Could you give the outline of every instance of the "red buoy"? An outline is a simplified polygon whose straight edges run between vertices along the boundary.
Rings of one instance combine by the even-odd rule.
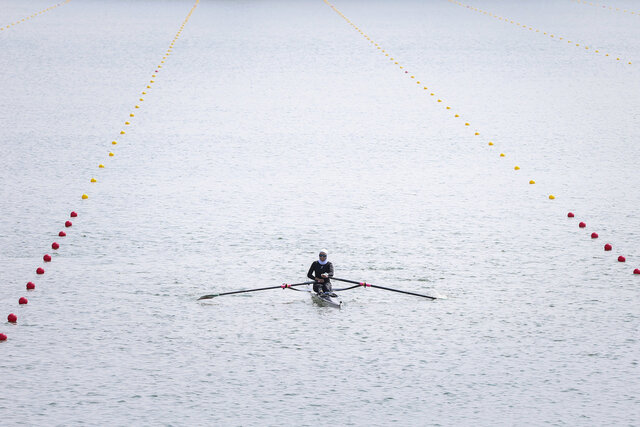
[[[65,223],[65,227],[67,227],[67,228],[72,226],[72,222],[70,221],[66,221]]]
[[[51,258],[52,259],[50,255],[49,254],[45,254],[43,257],[44,262],[51,262]]]
[[[579,225],[580,228],[584,228],[586,227],[586,223],[582,222],[580,222]]]
[[[56,242],[53,242],[51,246],[53,250],[55,250],[59,249],[60,245]]]
[[[19,300],[19,304],[22,305],[27,304],[28,302],[27,298],[23,297],[22,296]]]
[[[7,336],[5,334],[1,333],[0,334],[0,342],[5,341],[7,340]]]
[[[15,314],[11,313],[12,314],[9,314],[7,318],[8,322],[12,323],[16,323],[17,321],[17,316]]]
[[[591,238],[594,239],[598,238],[599,237],[597,233],[594,232],[591,234]]]
[[[37,274],[40,275],[44,274],[45,272],[44,268],[38,267],[36,271]]]
[[[63,231],[60,231],[58,235],[60,237],[65,237],[66,235],[67,234]]]
[[[626,260],[627,259],[623,256],[619,256],[618,259],[619,262],[625,262]]]
[[[35,284],[32,282],[28,282],[26,285],[26,289],[28,290],[32,290],[35,289]]]
[[[572,218],[574,217],[574,214],[571,212],[570,211],[567,215],[567,217]]]
[[[604,250],[607,251],[611,251],[612,249],[612,245],[608,243],[606,245],[605,243]]]
[[[77,217],[77,213],[74,211],[73,210],[70,214],[70,217]]]
[[[640,275],[640,269],[636,268],[634,271],[634,274]]]

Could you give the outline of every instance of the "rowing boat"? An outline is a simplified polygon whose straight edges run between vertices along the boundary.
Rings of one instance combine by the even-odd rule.
[[[324,293],[319,294],[315,292],[311,289],[310,292],[313,302],[321,306],[331,307],[340,309],[342,306],[342,301],[336,294]]]
[[[206,300],[225,295],[237,294],[277,289],[288,289],[310,293],[313,301],[318,304],[323,306],[327,306],[335,308],[341,308],[342,302],[340,298],[334,293],[316,293],[311,286],[307,286],[307,290],[295,288],[306,285],[319,284],[314,281],[308,281],[299,283],[291,284],[284,283],[278,286],[273,286],[242,290],[232,291],[201,296],[198,300]],[[379,289],[404,294],[421,297],[432,300],[439,299],[437,297],[381,286],[370,284],[365,282],[361,282],[333,277],[334,280],[352,284],[353,285],[346,288],[336,289],[333,291],[344,291],[361,287]]]

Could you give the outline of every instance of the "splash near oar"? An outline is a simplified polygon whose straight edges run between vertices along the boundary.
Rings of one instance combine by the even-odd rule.
[[[352,289],[360,286],[380,289],[399,293],[416,296],[433,300],[438,299],[435,297],[421,294],[402,290],[385,287],[371,284],[365,282],[361,282],[333,277],[333,280],[341,281],[342,282],[355,284],[357,286],[348,287],[350,288],[340,289],[343,290]],[[335,291],[340,291],[339,289]]]
[[[244,293],[276,289],[284,289],[291,288],[296,286],[300,286],[307,285],[315,283],[314,281],[308,281],[306,282],[291,284],[283,283],[282,285],[252,289],[244,290],[233,291],[215,294],[211,294],[202,296],[197,300],[211,299],[220,296],[227,295]]]

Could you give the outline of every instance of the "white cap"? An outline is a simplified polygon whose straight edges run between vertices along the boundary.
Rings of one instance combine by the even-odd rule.
[[[319,253],[319,254],[323,253],[328,255],[328,253],[326,249],[321,249]]]

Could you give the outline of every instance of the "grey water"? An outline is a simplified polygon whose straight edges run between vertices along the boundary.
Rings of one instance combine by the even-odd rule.
[[[379,46],[379,50],[321,0],[200,1],[164,64],[160,62],[194,2],[190,1],[75,0],[0,32],[0,331],[9,337],[0,344],[0,415],[6,425],[380,425],[585,425],[640,425],[640,276],[631,273],[640,266],[640,143],[640,16],[570,0],[530,1],[477,0],[466,4],[541,30],[537,33],[445,0],[336,0],[331,3]],[[276,290],[197,301],[199,295],[303,281],[320,248],[327,248],[337,276],[441,297],[432,301],[371,288],[344,291],[342,310],[314,305],[306,293]],[[49,0],[2,0],[0,25],[5,26],[52,5]],[[79,212],[65,238],[57,236],[72,209]],[[640,12],[638,2],[617,0],[609,5]],[[575,45],[611,52],[609,58]],[[11,312],[18,316],[18,324],[4,323]],[[25,291],[26,281],[36,282],[35,291]],[[41,262],[45,252],[53,255],[52,263]]]

